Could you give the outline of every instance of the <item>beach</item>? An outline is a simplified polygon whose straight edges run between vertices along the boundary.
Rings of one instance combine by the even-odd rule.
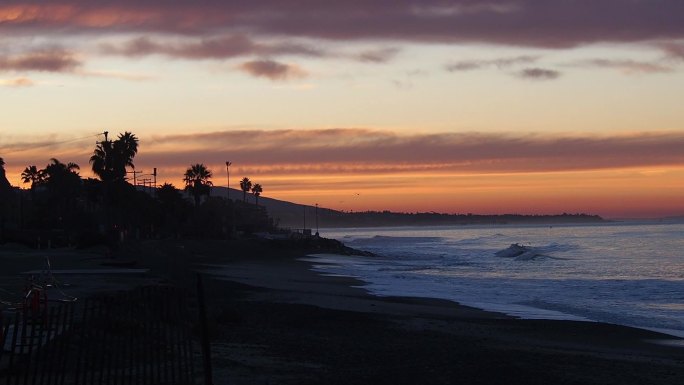
[[[684,349],[667,345],[674,337],[643,330],[601,323],[568,321],[524,320],[462,306],[450,301],[425,298],[373,297],[360,287],[363,283],[349,277],[324,276],[311,271],[311,264],[294,253],[279,256],[277,250],[263,250],[261,255],[240,255],[239,251],[226,259],[207,256],[197,262],[201,272],[215,276],[207,285],[213,316],[213,359],[215,384],[299,384],[303,383],[354,384],[494,384],[503,383],[550,384],[680,384],[684,378]]]
[[[111,289],[118,290],[159,283],[193,286],[195,272],[203,273],[208,309],[214,384],[582,384],[681,384],[684,377],[684,348],[668,345],[679,342],[673,337],[643,330],[601,323],[568,321],[524,320],[463,306],[441,299],[373,296],[361,287],[364,283],[350,277],[328,276],[312,271],[312,263],[306,255],[327,251],[318,247],[284,247],[263,242],[247,241],[151,241],[124,248],[111,255],[77,252],[52,254],[53,265],[62,268],[97,268],[115,261],[135,260],[137,268],[150,269],[146,274],[70,281],[70,289],[80,295]],[[27,262],[20,263],[5,250],[2,261],[17,271],[27,269],[40,262],[39,252],[23,251]]]

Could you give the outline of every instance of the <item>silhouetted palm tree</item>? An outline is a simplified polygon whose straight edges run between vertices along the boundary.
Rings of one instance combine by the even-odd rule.
[[[240,186],[243,192],[243,202],[246,202],[246,194],[251,190],[252,186],[252,182],[246,177],[244,177],[240,182]]]
[[[133,159],[137,153],[139,140],[135,135],[129,132],[119,135],[115,141],[107,140],[98,143],[90,160],[93,172],[104,182],[121,181],[125,180],[126,171],[126,167],[134,168]]]
[[[192,165],[186,171],[184,175],[184,181],[186,185],[186,190],[190,192],[195,198],[195,205],[199,206],[201,195],[209,195],[210,191],[210,187],[213,183],[209,180],[212,176],[211,171],[207,169],[205,165],[200,163]]]
[[[261,185],[257,183],[252,186],[251,190],[255,197],[255,202],[257,207],[259,198],[263,190]]]
[[[59,178],[69,174],[79,175],[77,170],[81,170],[78,164],[71,162],[65,164],[61,162],[55,158],[51,158],[51,163],[48,164],[44,170],[40,170],[44,173],[44,177],[46,181],[54,180],[55,178]]]
[[[23,183],[31,183],[31,190],[34,190],[34,187],[45,181],[45,171],[37,169],[36,165],[30,165],[32,166],[27,166],[21,175]]]
[[[73,210],[77,197],[82,186],[82,182],[78,170],[81,168],[75,163],[61,163],[57,158],[52,158],[50,163],[42,171],[44,174],[44,181],[49,193],[49,200],[60,217]]]

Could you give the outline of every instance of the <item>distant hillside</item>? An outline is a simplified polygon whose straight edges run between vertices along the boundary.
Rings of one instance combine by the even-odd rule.
[[[317,218],[319,228],[342,227],[376,227],[411,226],[466,225],[517,224],[556,224],[579,223],[604,223],[604,219],[597,215],[580,214],[534,215],[505,214],[501,215],[453,214],[427,213],[399,213],[387,211],[377,212],[345,212],[324,208],[317,209],[313,206],[300,204],[269,198],[261,196],[258,203],[267,209],[269,214],[279,226],[293,228],[315,228]],[[211,195],[225,197],[227,188],[223,187],[213,187]],[[231,199],[242,199],[243,195],[241,190],[231,189],[230,194]],[[254,203],[254,196],[248,193],[246,201]]]

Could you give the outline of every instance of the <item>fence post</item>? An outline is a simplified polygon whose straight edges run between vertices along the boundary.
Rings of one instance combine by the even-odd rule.
[[[203,284],[201,274],[197,273],[197,290],[199,314],[199,324],[201,337],[202,351],[204,367],[204,371],[205,385],[213,385],[211,358],[211,354],[206,308]]]

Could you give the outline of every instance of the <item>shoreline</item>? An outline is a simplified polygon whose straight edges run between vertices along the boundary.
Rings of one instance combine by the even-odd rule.
[[[679,341],[672,346],[680,346],[684,347],[684,330],[650,327],[646,327],[635,325],[621,324],[595,320],[558,311],[547,310],[523,305],[515,305],[523,311],[527,308],[537,312],[550,314],[548,317],[540,317],[520,315],[520,311],[506,309],[507,305],[492,304],[500,309],[489,308],[475,304],[467,304],[456,299],[425,296],[397,295],[400,297],[423,299],[442,300],[449,301],[457,305],[480,310],[489,313],[495,313],[507,317],[524,320],[567,321],[598,323],[626,327],[663,334],[671,336],[673,341]],[[311,263],[311,270],[325,276],[333,276],[346,277],[358,281],[361,285],[357,287],[361,288],[371,282],[363,280],[361,277],[331,273],[326,273],[324,268],[319,268],[316,266],[325,265],[333,265],[335,262],[328,262],[314,261],[322,256],[347,257],[343,255],[329,254],[310,254],[300,260]],[[398,297],[395,295],[386,295],[375,293],[368,289],[364,289],[368,294],[381,298],[385,298]]]
[[[201,272],[213,268],[210,291],[223,294],[212,297],[217,334],[215,344],[222,347],[214,360],[217,385],[223,377],[232,379],[230,383],[345,383],[414,384],[480,383],[639,384],[679,384],[684,377],[684,348],[666,345],[676,338],[647,330],[597,322],[519,319],[458,304],[450,300],[416,297],[390,297],[376,296],[359,287],[363,282],[351,277],[328,276],[313,270],[314,263],[306,260],[308,255],[281,255],[274,251],[256,256],[208,257],[199,262]]]

